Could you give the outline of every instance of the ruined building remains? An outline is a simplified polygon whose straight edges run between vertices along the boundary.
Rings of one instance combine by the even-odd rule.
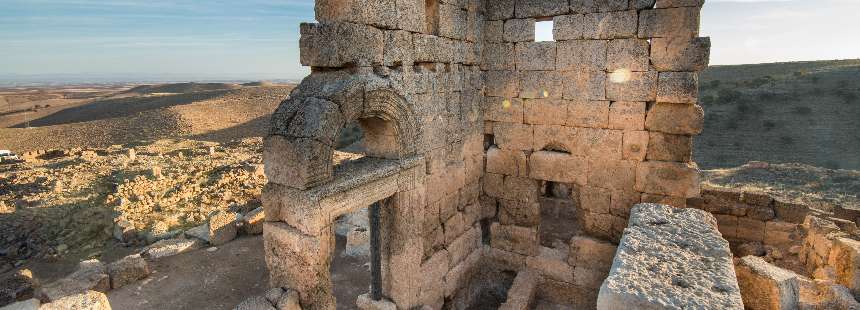
[[[336,304],[329,269],[334,247],[333,221],[344,214],[373,205],[374,283],[364,307],[428,308],[468,308],[488,301],[493,292],[502,291],[501,307],[518,310],[537,300],[589,308],[643,307],[649,305],[707,308],[738,308],[741,302],[727,241],[721,238],[711,215],[695,209],[674,209],[650,203],[684,207],[688,198],[700,196],[698,169],[691,159],[692,138],[703,130],[703,109],[697,105],[697,74],[708,65],[710,40],[698,37],[700,0],[316,0],[316,23],[301,24],[301,63],[313,70],[275,112],[263,155],[269,182],[262,195],[267,219],[264,229],[266,257],[273,285],[298,291],[304,309],[334,309]],[[364,130],[364,157],[351,156],[334,149],[343,128],[355,121]],[[536,27],[552,27],[552,40],[537,42]]]

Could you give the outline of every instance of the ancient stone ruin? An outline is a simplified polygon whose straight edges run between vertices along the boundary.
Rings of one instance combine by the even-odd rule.
[[[688,198],[700,197],[698,169],[691,159],[692,137],[703,130],[703,110],[697,103],[697,73],[708,65],[710,40],[698,37],[700,0],[316,0],[316,23],[301,24],[301,63],[313,69],[275,113],[263,153],[268,183],[263,191],[265,251],[272,285],[296,291],[304,309],[334,309],[337,303],[356,303],[366,309],[459,308],[477,307],[519,309],[540,303],[611,309],[649,307],[741,308],[742,304],[728,242],[721,237],[715,218],[702,210],[669,208],[686,206]],[[372,286],[357,300],[335,300],[330,270],[334,242],[334,223],[339,216],[370,206]],[[345,154],[334,147],[344,127],[356,121],[364,131],[363,156]],[[538,23],[552,23],[552,41],[535,42]],[[698,297],[659,297],[683,293]]]

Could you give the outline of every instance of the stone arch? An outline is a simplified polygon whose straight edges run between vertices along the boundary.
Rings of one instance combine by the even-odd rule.
[[[404,94],[395,88],[389,80],[372,74],[352,74],[338,71],[334,72],[316,72],[304,79],[287,100],[283,101],[273,115],[271,122],[271,129],[264,144],[264,160],[266,164],[266,174],[271,182],[299,189],[307,189],[330,181],[333,176],[332,157],[334,153],[336,140],[342,130],[348,123],[358,120],[366,133],[368,156],[391,159],[403,159],[416,153],[417,127],[416,118]]]

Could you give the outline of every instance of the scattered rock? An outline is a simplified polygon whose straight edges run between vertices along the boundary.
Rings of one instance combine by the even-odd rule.
[[[108,267],[108,275],[109,273],[112,288],[116,289],[139,280],[147,277],[151,272],[145,259],[139,255],[130,255],[120,260],[110,264]]]
[[[356,301],[356,305],[359,309],[366,310],[395,310],[397,309],[396,305],[392,302],[388,300],[383,298],[379,300],[374,300],[370,297],[368,293],[366,293],[359,296]]]
[[[187,238],[196,238],[200,240],[204,241],[208,243],[210,239],[209,238],[209,229],[208,224],[203,224],[189,229],[184,233]]]
[[[38,310],[41,304],[38,299],[33,298],[26,300],[17,302],[4,306],[0,307],[0,310]]]
[[[299,293],[293,290],[287,290],[280,298],[276,304],[278,310],[300,310],[302,309],[300,304]]]
[[[255,296],[250,298],[249,298],[242,302],[236,306],[235,310],[277,310],[264,296]]]
[[[103,293],[98,291],[87,291],[79,294],[70,295],[41,306],[40,310],[112,310],[107,296]]]
[[[370,239],[368,229],[360,227],[356,227],[347,234],[346,245],[342,255],[351,256],[369,256],[370,252]]]
[[[168,239],[159,241],[145,248],[142,252],[143,256],[150,259],[157,259],[172,256],[201,248],[205,245],[201,240],[195,239]]]
[[[237,234],[237,214],[226,210],[220,210],[214,212],[209,218],[209,222],[208,226],[209,230],[209,243],[216,246],[224,244],[236,238]]]
[[[736,268],[736,275],[746,309],[796,309],[798,305],[800,290],[797,274],[770,264],[761,258],[754,256],[746,256],[739,259]]]
[[[246,214],[242,217],[241,224],[241,229],[244,234],[249,235],[257,235],[262,234],[263,230],[263,224],[265,220],[265,216],[262,206]]]
[[[130,221],[122,220],[115,223],[113,233],[113,237],[117,240],[121,242],[129,242],[137,238],[137,234],[136,230],[134,226]]]
[[[38,280],[34,278],[32,272],[27,269],[21,269],[2,279],[0,279],[0,306],[9,304],[18,301],[29,299],[34,297],[35,293],[39,286]]]
[[[110,282],[106,266],[98,260],[88,260],[80,263],[77,271],[64,278],[44,286],[41,291],[44,300],[51,301],[55,301],[64,297],[72,295],[79,294],[89,291],[107,292],[110,288]]]
[[[736,253],[738,257],[753,256],[765,256],[766,252],[765,248],[761,242],[747,242],[742,244],[737,247],[737,253]]]

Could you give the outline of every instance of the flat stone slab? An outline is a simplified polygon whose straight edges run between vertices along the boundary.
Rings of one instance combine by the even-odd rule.
[[[610,273],[600,288],[596,309],[743,309],[743,304],[734,269],[729,244],[718,232],[715,218],[705,211],[694,209],[681,209],[659,204],[638,204],[632,208],[628,225],[618,247]]]

